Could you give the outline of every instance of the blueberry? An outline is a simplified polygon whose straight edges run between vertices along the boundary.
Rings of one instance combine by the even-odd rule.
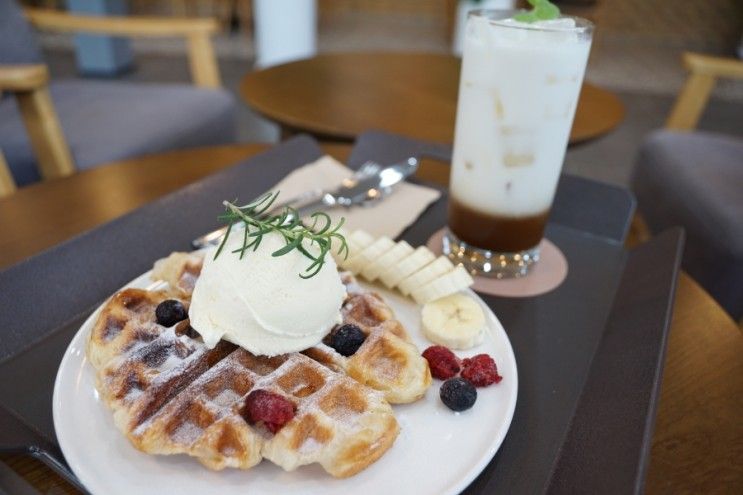
[[[443,383],[440,389],[440,397],[443,403],[453,411],[463,411],[472,407],[476,401],[477,397],[477,392],[474,386],[467,380],[460,378],[450,378]]]
[[[339,353],[344,356],[350,356],[357,352],[357,351],[367,337],[357,325],[349,324],[344,324],[338,328],[331,334],[328,345],[333,348]]]
[[[186,309],[180,301],[174,300],[165,300],[158,305],[155,311],[157,323],[166,327],[169,327],[187,318],[188,316]]]

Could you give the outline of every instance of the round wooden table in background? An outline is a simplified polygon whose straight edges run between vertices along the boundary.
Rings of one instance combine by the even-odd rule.
[[[339,53],[326,54],[249,73],[244,77],[239,92],[250,107],[281,126],[283,136],[304,131],[325,140],[351,141],[361,132],[372,129],[392,132],[415,138],[442,143],[451,143],[453,139],[460,66],[460,59],[450,55],[416,53]],[[614,94],[585,82],[582,89],[570,138],[570,144],[586,141],[607,133],[619,124],[624,116],[624,106]]]
[[[646,485],[646,494],[703,493],[743,493],[743,342],[741,332],[715,301],[683,272],[679,280],[668,345]],[[252,144],[185,150],[118,162],[86,171],[70,177],[32,185],[0,201],[0,269],[112,219],[201,178],[267,149],[270,145]],[[43,493],[78,493],[41,462],[23,456],[0,455],[0,460],[5,462]],[[444,183],[448,177],[448,167],[437,168],[434,162],[422,161],[420,176]],[[323,145],[324,150],[344,162],[352,148],[346,145]]]

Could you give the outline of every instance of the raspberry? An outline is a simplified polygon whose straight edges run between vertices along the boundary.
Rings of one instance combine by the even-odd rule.
[[[461,377],[469,381],[476,387],[483,387],[495,383],[499,383],[503,377],[498,374],[496,364],[492,358],[486,354],[480,354],[469,358],[465,358],[462,363],[463,368],[461,373]]]
[[[259,389],[251,392],[246,398],[244,415],[247,421],[251,424],[262,422],[265,427],[273,433],[275,433],[295,416],[294,406],[292,402],[280,395],[264,390]]]
[[[454,377],[459,372],[460,368],[459,360],[452,351],[445,347],[436,345],[428,347],[421,355],[428,361],[432,376],[439,379],[444,380]]]

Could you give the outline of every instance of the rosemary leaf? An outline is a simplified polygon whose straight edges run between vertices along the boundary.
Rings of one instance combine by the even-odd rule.
[[[343,217],[336,225],[332,225],[332,220],[325,212],[316,212],[309,216],[313,221],[310,227],[305,226],[294,208],[286,207],[280,213],[272,215],[267,214],[279,195],[277,191],[267,193],[242,206],[238,206],[233,202],[224,201],[225,211],[218,219],[228,223],[228,228],[215,254],[215,259],[220,255],[235,224],[244,223],[244,233],[241,246],[231,252],[242,258],[248,249],[257,250],[264,236],[271,233],[277,233],[284,239],[285,245],[271,254],[275,257],[286,255],[295,249],[311,262],[299,276],[304,279],[314,277],[325,265],[326,257],[337,246],[338,255],[348,256],[348,246],[344,237],[338,232],[345,221]],[[316,246],[318,253],[314,254],[304,246],[305,241],[310,246]]]
[[[215,254],[214,259],[216,259],[219,255],[223,249],[226,243],[232,228],[234,224],[235,223],[231,221],[228,226],[227,230],[225,233],[224,237],[217,250]]]

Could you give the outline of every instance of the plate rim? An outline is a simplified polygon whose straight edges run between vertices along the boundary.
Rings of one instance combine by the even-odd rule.
[[[506,417],[487,451],[483,453],[479,461],[471,466],[464,474],[459,477],[459,481],[450,485],[450,491],[442,492],[446,495],[455,495],[460,493],[470,485],[484,470],[500,449],[511,426],[518,397],[518,368],[512,344],[503,326],[495,313],[473,289],[469,288],[464,291],[474,298],[485,310],[487,315],[496,325],[496,331],[501,331],[507,345],[505,350],[513,364],[513,377],[509,376],[509,381],[513,380],[513,392],[509,398],[509,406],[506,412]],[[103,307],[116,292],[135,285],[139,280],[151,275],[152,270],[148,270],[125,284],[104,300],[82,323],[66,347],[55,376],[52,400],[53,423],[58,443],[64,457],[72,472],[84,487],[92,493],[97,495],[98,491],[93,491],[88,487],[98,488],[98,484],[88,476],[88,471],[74,456],[70,456],[65,446],[66,440],[64,434],[60,435],[61,411],[60,385],[63,378],[63,368],[70,366],[70,361],[74,358],[73,345],[79,340],[84,341],[83,333],[91,320],[97,316]],[[400,297],[405,297],[394,291],[381,288],[373,283],[361,281],[362,285],[370,286],[376,289],[394,293]],[[83,347],[81,369],[90,366],[88,358]]]

